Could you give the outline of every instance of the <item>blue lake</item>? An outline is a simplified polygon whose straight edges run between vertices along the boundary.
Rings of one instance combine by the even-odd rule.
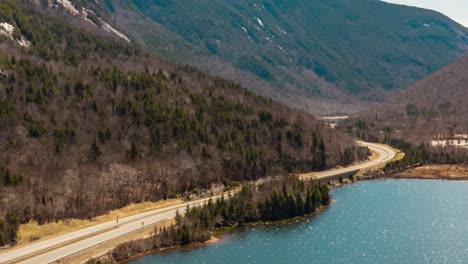
[[[131,262],[135,264],[168,263],[182,264],[187,263],[316,263],[412,263],[468,263],[468,182],[458,181],[414,180],[383,180],[362,182],[332,190],[334,202],[326,211],[310,219],[294,223],[271,225],[261,225],[245,228],[239,228],[223,235],[218,243],[186,250],[146,256]]]

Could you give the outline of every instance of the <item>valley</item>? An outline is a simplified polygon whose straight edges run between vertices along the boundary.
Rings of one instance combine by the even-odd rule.
[[[415,199],[411,192],[429,194],[428,190],[446,191],[454,185],[440,181],[440,186],[430,180],[466,180],[468,157],[468,109],[464,99],[468,85],[468,29],[437,11],[366,0],[287,1],[279,0],[219,1],[99,0],[2,0],[0,9],[0,263],[118,263],[145,254],[206,244],[218,231],[234,234],[247,226],[273,225],[309,219],[311,225],[295,227],[316,230],[315,222],[341,206],[340,193],[374,199],[390,210],[397,210],[373,192],[378,189],[387,199],[400,199],[386,192],[385,186],[410,199]],[[405,258],[421,263],[421,255],[405,253],[394,258],[386,251],[380,256],[364,257],[373,250],[370,245],[356,240],[363,247],[348,259],[339,254],[330,256],[338,263],[356,259],[363,263],[392,263]],[[357,208],[375,209],[376,203],[347,203],[355,211],[344,210],[351,227],[357,219],[365,225],[375,225],[368,216],[374,213]],[[451,261],[465,258],[458,247],[442,243],[445,252],[454,251]],[[154,260],[179,261],[179,250],[173,254],[155,255]],[[395,232],[395,240],[386,233],[383,240],[373,240],[373,248],[400,239]],[[327,249],[317,242],[316,263],[331,261],[317,252]],[[443,207],[433,205],[435,215],[450,215]],[[251,258],[262,263],[276,254],[265,254]],[[204,256],[194,255],[184,260],[203,260]],[[321,228],[341,217],[333,215]],[[317,231],[325,236],[334,232],[326,229]],[[442,201],[450,201],[438,193],[433,196]],[[360,237],[367,232],[361,233],[350,233],[350,237]],[[209,252],[211,247],[202,247],[199,252]],[[354,182],[380,178],[375,182]],[[292,237],[287,237],[288,243],[296,243]],[[451,232],[454,240],[463,241]],[[445,254],[432,256],[440,260]]]
[[[133,41],[164,58],[181,63],[187,63],[206,71],[235,81],[252,91],[314,114],[334,114],[345,111],[349,114],[363,111],[370,102],[381,100],[396,90],[403,88],[449,64],[466,53],[468,46],[467,30],[443,15],[432,11],[389,4],[379,1],[356,0],[352,2],[340,0],[324,1],[286,1],[254,0],[237,3],[230,1],[198,1],[172,2],[139,0],[130,2],[117,0],[98,2],[80,0],[80,4],[92,9],[126,33]]]

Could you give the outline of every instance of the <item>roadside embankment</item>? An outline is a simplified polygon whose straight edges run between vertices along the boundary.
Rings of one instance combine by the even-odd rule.
[[[66,221],[61,221],[44,224],[40,226],[37,222],[33,222],[21,225],[19,229],[18,244],[15,248],[27,245],[35,241],[48,239],[71,232],[84,228],[110,221],[115,221],[120,218],[121,219],[125,217],[148,211],[166,207],[183,203],[183,200],[173,199],[154,202],[145,202],[137,204],[131,204],[123,208],[114,210],[105,215],[99,216],[92,220],[70,219]]]

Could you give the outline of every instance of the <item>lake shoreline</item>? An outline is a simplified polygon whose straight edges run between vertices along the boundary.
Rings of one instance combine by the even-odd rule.
[[[433,259],[435,263],[447,262],[452,264],[468,258],[465,245],[468,241],[467,231],[463,224],[467,212],[466,203],[468,182],[425,180],[407,180],[383,179],[376,181],[364,181],[334,189],[332,193],[335,201],[330,208],[316,218],[283,226],[255,226],[237,229],[227,234],[220,243],[211,246],[198,248],[191,251],[149,256],[136,260],[131,264],[170,263],[186,264],[197,263],[224,263],[228,264],[245,263],[310,263],[312,258],[316,264],[337,263],[381,263],[385,264],[400,263],[424,263],[428,258]],[[447,250],[454,254],[446,254]]]
[[[406,168],[402,170],[398,170],[390,172],[385,173],[379,172],[373,174],[356,177],[356,180],[361,181],[383,179],[409,179],[432,180],[444,180],[455,181],[468,180],[468,165],[448,165],[430,164],[428,165],[419,165]]]
[[[333,196],[330,203],[328,206],[322,206],[313,213],[308,215],[287,219],[271,222],[273,221],[266,222],[260,221],[227,227],[220,228],[214,231],[210,239],[204,242],[196,242],[188,245],[165,248],[137,255],[121,263],[130,263],[136,259],[150,255],[161,254],[180,251],[188,251],[194,248],[215,244],[223,241],[222,236],[231,231],[237,228],[242,227],[267,226],[279,225],[302,221],[317,216],[326,210],[334,201]],[[337,180],[331,182],[329,186],[331,190],[339,188],[359,182],[365,181],[392,179],[401,180],[407,179],[422,180],[447,180],[451,181],[460,180],[468,180],[468,174],[465,176],[443,176],[439,175],[436,177],[429,175],[426,176],[417,174],[416,168],[421,168],[420,166],[415,168],[410,168],[398,173],[388,174],[380,174],[382,177],[374,178],[364,178],[358,177],[354,180],[344,179],[341,183]],[[422,167],[429,167],[433,168],[436,166],[446,166],[444,165],[428,165]],[[468,166],[465,167],[468,171]]]
[[[307,215],[276,221],[260,221],[245,223],[241,225],[237,225],[226,227],[222,227],[212,232],[210,239],[204,242],[195,242],[188,245],[181,246],[177,246],[155,250],[148,252],[136,255],[120,263],[126,264],[132,262],[135,260],[145,256],[161,254],[175,252],[186,251],[190,251],[191,249],[211,245],[222,242],[223,240],[222,236],[233,230],[237,228],[244,227],[267,226],[282,225],[295,222],[307,220],[317,216],[323,212],[330,207],[330,206],[334,201],[333,198],[328,205],[319,207],[312,213]],[[331,188],[339,187],[343,185],[336,185]]]
[[[443,180],[468,180],[468,166],[442,165],[429,165],[425,166],[420,166],[406,169],[402,171],[387,174],[379,173],[377,177],[370,178],[368,177],[357,177],[353,180],[346,178],[341,182],[337,180],[330,182],[329,187],[332,189],[338,188],[361,181],[393,179]],[[177,246],[155,250],[141,254],[136,255],[121,263],[130,263],[139,258],[150,255],[161,254],[180,251],[188,251],[194,248],[218,243],[222,241],[222,236],[232,230],[239,227],[251,227],[260,225],[264,226],[285,224],[295,222],[302,220],[309,219],[320,214],[328,208],[334,200],[332,198],[330,202],[327,206],[322,206],[312,213],[307,215],[271,222],[260,221],[220,228],[212,232],[210,239],[204,242],[197,242],[182,246]],[[456,167],[460,171],[460,166],[467,172],[466,176],[455,176],[451,174],[445,175],[446,174],[434,173],[434,175],[421,173],[420,171],[429,169],[434,172],[447,171],[448,166],[450,166],[452,173]]]
[[[424,165],[426,166],[421,166],[400,172],[392,176],[393,178],[400,179],[429,179],[452,180],[468,180],[468,166],[462,165]]]

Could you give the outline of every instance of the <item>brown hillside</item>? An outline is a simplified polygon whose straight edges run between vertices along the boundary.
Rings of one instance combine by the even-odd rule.
[[[364,115],[376,128],[382,130],[382,135],[404,138],[408,140],[419,142],[423,141],[427,142],[436,136],[440,136],[444,137],[456,134],[464,134],[468,133],[468,118],[467,120],[468,108],[467,98],[468,92],[468,55],[454,63],[406,88],[379,105],[374,106],[371,111],[367,111]]]
[[[152,201],[177,196],[197,195],[213,187],[236,181],[251,180],[284,172],[297,172],[323,169],[352,162],[365,157],[366,152],[356,146],[353,140],[317,121],[313,116],[253,94],[235,83],[210,76],[191,67],[174,65],[144,54],[132,45],[102,38],[72,26],[52,16],[37,13],[19,1],[8,0],[0,2],[0,20],[15,26],[15,36],[0,38],[0,200],[0,245],[15,240],[15,229],[19,223],[35,219],[41,223],[72,217],[90,218],[133,202]],[[23,38],[30,43],[30,47],[21,47],[17,41]]]

